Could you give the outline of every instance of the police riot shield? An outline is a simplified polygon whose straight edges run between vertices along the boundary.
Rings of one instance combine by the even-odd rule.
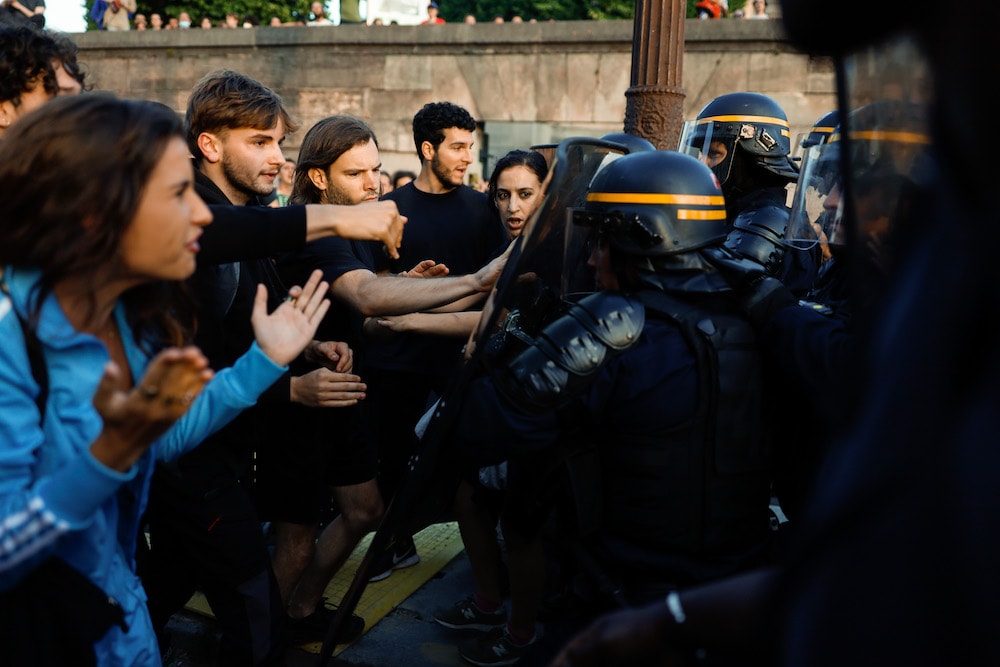
[[[486,305],[470,350],[489,344],[485,361],[489,361],[508,340],[507,332],[516,332],[520,326],[531,330],[537,325],[548,321],[553,313],[549,310],[559,302],[575,299],[594,290],[594,272],[587,265],[588,251],[577,235],[571,234],[573,209],[583,206],[590,183],[601,168],[627,151],[621,144],[589,138],[573,138],[560,142],[544,201],[526,226],[520,247],[516,248]]]
[[[590,138],[570,138],[559,143],[544,189],[544,199],[526,224],[523,233],[513,242],[507,263],[487,299],[478,326],[466,346],[465,359],[444,394],[422,420],[419,448],[409,462],[407,474],[395,497],[388,502],[385,515],[329,627],[319,657],[319,665],[326,665],[336,646],[336,640],[349,621],[372,574],[372,564],[393,543],[449,516],[453,499],[462,472],[449,435],[462,404],[463,395],[471,380],[518,350],[520,345],[558,314],[566,301],[594,290],[593,270],[587,270],[585,249],[567,244],[572,209],[583,207],[591,180],[602,167],[628,151],[622,144]]]
[[[840,125],[817,156],[811,182],[814,186],[813,212],[820,215],[817,226],[831,255],[849,263],[855,312],[862,314],[867,323],[877,316],[883,292],[891,280],[904,237],[911,237],[929,207],[923,202],[936,173],[929,132],[930,78],[920,46],[907,36],[899,36],[843,58],[840,66],[842,79]],[[803,205],[808,204],[809,192],[803,189]]]

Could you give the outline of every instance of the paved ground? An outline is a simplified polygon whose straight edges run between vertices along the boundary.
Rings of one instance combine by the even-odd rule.
[[[432,614],[435,607],[448,605],[468,594],[472,586],[472,575],[463,551],[426,583],[368,630],[363,636],[336,656],[325,666],[319,666],[319,655],[299,649],[290,649],[286,656],[286,667],[325,667],[350,665],[370,667],[433,667],[467,665],[457,654],[456,644],[469,635],[442,627],[434,622]],[[214,621],[198,613],[185,612],[174,616],[170,626],[174,636],[175,652],[167,657],[166,667],[214,667],[216,659],[216,639]]]

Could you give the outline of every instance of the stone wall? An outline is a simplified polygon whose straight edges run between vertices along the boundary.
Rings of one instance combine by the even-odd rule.
[[[553,142],[568,136],[595,136],[622,129],[630,77],[633,24],[629,21],[451,25],[433,26],[379,26],[294,27],[229,30],[107,33],[90,32],[74,36],[96,89],[112,90],[119,95],[155,99],[183,112],[191,86],[207,72],[224,67],[239,70],[262,81],[281,95],[302,128],[286,140],[287,153],[294,156],[305,130],[326,114],[349,113],[366,119],[378,134],[386,170],[417,167],[410,128],[411,116],[427,101],[448,100],[466,107],[484,126],[479,148],[486,148],[479,171],[511,148]],[[831,61],[799,54],[784,38],[781,21],[687,21],[684,62],[685,118],[693,118],[701,107],[718,94],[750,89],[773,96],[787,112],[795,136],[836,104]]]

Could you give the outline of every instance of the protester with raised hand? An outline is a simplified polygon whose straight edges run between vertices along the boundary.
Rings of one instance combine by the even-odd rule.
[[[172,458],[190,449],[255,401],[311,339],[328,306],[318,275],[268,315],[263,290],[259,291],[252,317],[257,340],[233,367],[214,376],[201,352],[188,345],[192,326],[179,284],[194,271],[199,237],[212,215],[193,189],[193,174],[180,119],[168,107],[152,102],[123,100],[101,94],[55,100],[21,119],[0,141],[0,192],[6,207],[0,226],[4,294],[0,298],[0,335],[6,343],[0,351],[0,545],[0,595],[15,595],[35,568],[59,559],[120,604],[122,623],[105,631],[89,649],[98,664],[157,666],[160,654],[135,569],[135,547],[154,460]],[[59,642],[37,643],[11,629],[12,619],[31,630],[31,618],[3,603],[5,640],[0,648],[0,663],[14,664],[25,654],[44,664],[46,652],[59,653]],[[45,627],[46,636],[70,636],[75,628]],[[86,664],[87,656],[76,654],[71,664]],[[84,623],[82,614],[66,623]]]

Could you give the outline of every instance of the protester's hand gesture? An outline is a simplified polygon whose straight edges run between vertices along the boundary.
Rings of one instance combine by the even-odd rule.
[[[353,369],[353,351],[346,342],[338,341],[314,341],[305,350],[305,357],[307,361],[340,373],[350,373]]]
[[[293,287],[285,301],[271,314],[267,314],[267,289],[262,285],[258,285],[251,321],[257,342],[264,353],[277,364],[284,366],[296,358],[313,338],[319,324],[329,308],[331,302],[324,297],[328,288],[328,283],[321,280],[322,272],[316,269],[303,287]]]
[[[353,351],[346,342],[336,341],[314,341],[306,350],[305,359],[322,367],[291,379],[290,400],[311,407],[345,407],[353,405],[365,398],[367,386],[362,382],[360,377],[351,373],[353,366]]]
[[[126,471],[134,464],[150,445],[182,416],[213,375],[206,358],[196,347],[167,348],[152,359],[140,381],[132,388],[128,390],[122,370],[112,361],[107,364],[102,378],[92,402],[104,421],[104,427],[99,437],[91,446],[91,452],[97,460],[116,470]]]
[[[350,373],[338,372],[325,368],[319,368],[304,375],[291,378],[291,401],[311,407],[346,407],[354,405],[365,398],[367,386],[362,382],[360,377]]]
[[[421,278],[434,277],[440,277],[448,275],[449,271],[448,267],[444,264],[438,263],[433,260],[428,259],[420,262],[408,271],[405,271],[398,275],[409,277],[417,277]]]
[[[399,213],[395,201],[383,200],[351,206],[339,206],[336,228],[336,235],[343,238],[361,240],[373,240],[382,242],[389,256],[395,259],[399,258],[398,249],[402,243],[403,227],[408,219]]]
[[[477,291],[481,292],[485,292],[491,289],[503,270],[516,241],[512,241],[505,251],[486,265],[479,269],[474,276],[477,283]]]

